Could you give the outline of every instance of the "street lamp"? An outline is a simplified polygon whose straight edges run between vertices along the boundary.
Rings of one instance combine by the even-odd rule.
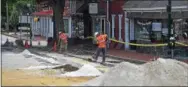
[[[31,5],[32,4],[27,4],[28,10],[29,10],[27,14],[27,24],[30,25],[29,28],[29,32],[27,32],[27,36],[30,31],[30,46],[32,46],[32,37],[31,24],[31,20],[30,18],[30,23],[28,23],[28,16],[30,15],[31,11],[30,9]],[[27,38],[28,40],[28,37]]]
[[[172,15],[171,8],[172,8],[171,4],[171,0],[168,0],[167,10],[168,16],[168,45],[171,50],[171,58],[174,58],[174,51],[175,41],[174,36],[174,32],[172,28],[172,20],[171,13]]]

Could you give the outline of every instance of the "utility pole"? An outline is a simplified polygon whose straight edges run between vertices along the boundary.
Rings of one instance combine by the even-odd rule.
[[[107,24],[109,21],[109,0],[107,0]]]
[[[8,9],[8,0],[6,2],[6,17],[7,15],[6,22],[7,20],[6,27],[9,34],[9,22]]]
[[[32,37],[31,24],[31,18],[30,13],[31,15],[31,8],[30,10],[31,4],[27,4],[28,9],[27,18],[27,22],[29,30],[28,32],[27,30],[27,35],[29,35],[30,37],[27,36],[27,40],[30,39],[30,46],[32,46]],[[28,18],[30,18],[30,21],[28,21]]]
[[[109,0],[107,0],[107,12],[106,10],[107,13],[106,14],[107,18],[106,16],[107,20],[107,29],[108,33],[107,31],[108,35],[110,35],[110,28],[109,24],[110,26],[109,17]]]
[[[110,37],[110,28],[109,15],[109,0],[107,0],[107,8],[106,12],[108,12],[106,14],[107,18],[106,16],[107,20],[106,18],[107,22],[106,21],[107,24],[107,31],[109,31],[105,33],[107,33],[108,37]],[[109,44],[107,44],[108,49],[109,48]]]
[[[172,23],[171,10],[172,6],[171,5],[171,0],[168,0],[167,10],[168,14],[168,45],[171,51],[171,58],[174,58],[174,51],[175,41],[174,32],[172,28]]]

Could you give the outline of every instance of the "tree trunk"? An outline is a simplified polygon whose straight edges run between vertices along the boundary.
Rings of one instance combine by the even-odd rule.
[[[53,16],[54,24],[54,39],[53,37],[54,41],[56,41],[57,42],[59,38],[59,31],[64,31],[63,22],[63,17],[65,2],[65,0],[53,0],[53,6],[52,4],[53,10],[53,14],[54,18]]]

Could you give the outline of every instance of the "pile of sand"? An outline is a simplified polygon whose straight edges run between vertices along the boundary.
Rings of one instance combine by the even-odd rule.
[[[86,83],[80,85],[85,86],[188,86],[188,64],[178,61],[170,59],[165,59],[159,58],[158,60],[141,65],[137,65],[126,62],[121,63],[114,67],[108,72],[101,76]]]
[[[61,64],[59,62],[52,58],[48,58],[46,57],[40,56],[33,54],[29,51],[26,49],[24,51],[19,54],[22,55],[27,58],[33,57],[39,59],[40,59],[44,61],[48,62],[52,64]]]
[[[67,73],[60,75],[64,77],[64,76],[69,77],[84,77],[95,76],[99,76],[103,74],[97,69],[93,66],[89,64],[86,64],[82,66],[79,70],[71,72],[67,72]]]

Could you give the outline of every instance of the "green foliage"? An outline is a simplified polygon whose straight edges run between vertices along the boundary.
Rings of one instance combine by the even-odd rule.
[[[1,14],[3,18],[4,17],[5,19],[6,15],[6,1],[8,4],[8,10],[9,20],[10,24],[14,27],[16,27],[17,23],[18,25],[19,15],[24,14],[22,15],[27,15],[27,13],[31,14],[35,9],[35,0],[2,0],[2,4],[4,5],[1,6],[2,8]],[[28,7],[28,4],[30,4],[30,7]]]

